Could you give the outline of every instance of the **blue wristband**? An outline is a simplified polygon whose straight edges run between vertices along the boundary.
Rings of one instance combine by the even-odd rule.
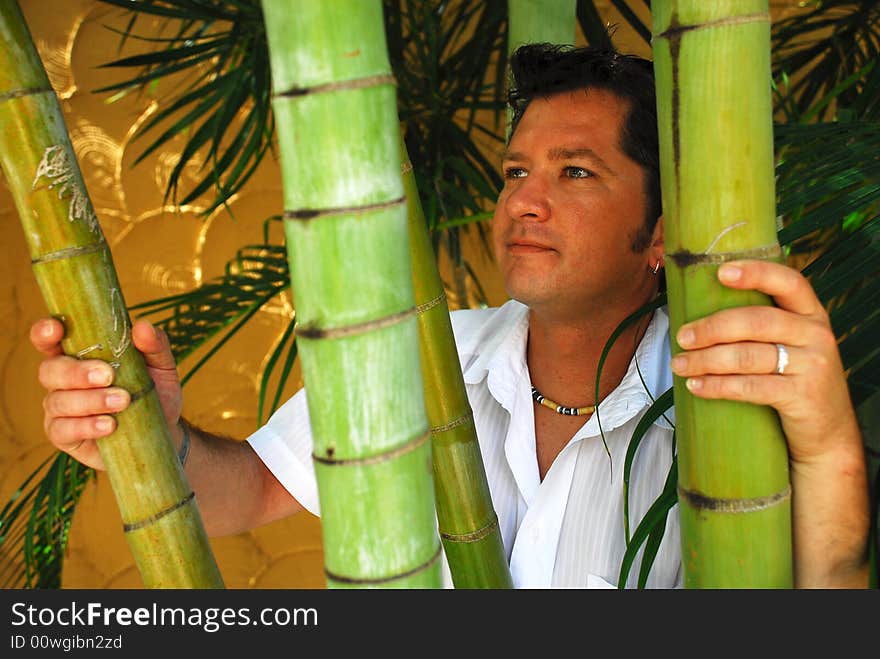
[[[190,434],[186,424],[181,419],[178,424],[183,432],[183,441],[178,456],[181,467],[184,467],[187,459],[190,447]]]

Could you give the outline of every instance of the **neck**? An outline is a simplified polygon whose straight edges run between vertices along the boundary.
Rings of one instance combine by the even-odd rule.
[[[547,317],[531,308],[529,314],[529,333],[527,351],[527,362],[532,383],[543,395],[565,406],[580,407],[598,404],[621,382],[652,316],[647,315],[626,329],[615,341],[604,362],[600,379],[598,400],[596,396],[596,377],[601,356],[607,342],[622,320],[640,305],[628,311],[613,313],[598,313],[588,318],[561,320]]]

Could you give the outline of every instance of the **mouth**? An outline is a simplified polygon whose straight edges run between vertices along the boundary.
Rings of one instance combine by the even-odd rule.
[[[528,240],[515,240],[508,242],[507,247],[508,251],[513,254],[537,254],[555,251],[553,248],[545,244]]]

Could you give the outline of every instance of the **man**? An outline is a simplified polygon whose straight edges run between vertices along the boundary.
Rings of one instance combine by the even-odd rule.
[[[602,348],[622,319],[658,294],[664,253],[652,64],[609,51],[560,49],[538,45],[521,48],[514,57],[513,132],[502,162],[505,182],[494,215],[494,249],[511,301],[497,309],[454,312],[454,330],[491,492],[517,587],[615,585],[623,549],[621,473],[626,442],[651,400],[671,386],[671,369],[686,378],[694,395],[772,405],[779,412],[791,456],[796,585],[803,587],[862,587],[867,585],[868,483],[860,438],[835,342],[825,312],[805,279],[793,269],[765,262],[730,263],[718,270],[723,285],[760,290],[774,297],[779,308],[747,308],[724,311],[681,328],[676,339],[687,352],[670,362],[665,309],[620,336],[602,368],[598,402],[590,397]],[[305,394],[301,390],[246,442],[229,441],[192,428],[186,470],[210,535],[237,533],[307,508],[319,513]],[[45,428],[53,444],[88,465],[103,468],[94,440],[114,431],[114,414],[128,406],[128,393],[112,385],[113,371],[106,363],[63,356],[59,344],[64,327],[49,318],[33,325],[32,343],[48,356],[40,368],[40,382],[47,388]],[[662,420],[652,426],[639,449],[631,477],[630,510],[637,522],[661,490],[673,453],[671,425]],[[132,329],[134,345],[144,353],[177,445],[183,444],[181,391],[166,336],[140,321]],[[652,588],[681,585],[677,512],[673,510],[648,583]],[[791,364],[780,365],[778,343],[786,345]]]

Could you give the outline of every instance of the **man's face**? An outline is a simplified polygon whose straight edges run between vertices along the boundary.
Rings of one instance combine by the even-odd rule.
[[[662,221],[658,226],[652,246],[638,254],[631,247],[644,222],[647,204],[643,169],[620,149],[620,130],[629,106],[613,93],[602,90],[578,90],[533,100],[521,118],[502,161],[505,185],[498,199],[493,222],[493,246],[509,295],[536,310],[575,316],[610,307],[636,308],[650,297],[657,280],[650,272],[662,251]]]

